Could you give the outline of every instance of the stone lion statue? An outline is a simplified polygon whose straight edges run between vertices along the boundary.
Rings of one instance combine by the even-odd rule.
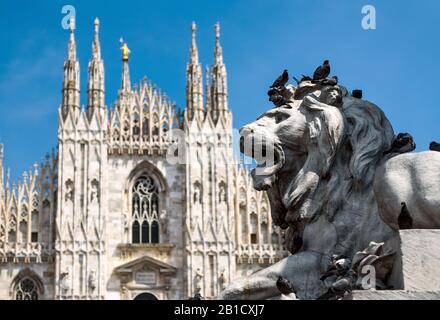
[[[396,236],[401,203],[405,201],[414,218],[415,227],[440,227],[440,153],[428,152],[413,154],[387,154],[395,137],[392,126],[380,108],[370,102],[352,97],[343,86],[301,85],[297,88],[291,87],[290,99],[283,105],[269,110],[257,119],[240,130],[242,152],[255,158],[259,165],[251,172],[256,190],[266,190],[270,199],[273,222],[286,231],[286,246],[292,255],[269,267],[244,278],[236,280],[220,294],[219,299],[268,299],[279,295],[275,282],[279,276],[289,279],[299,299],[315,299],[327,290],[320,277],[327,267],[330,257],[335,254],[353,257],[355,253],[367,247],[371,241],[382,242]]]

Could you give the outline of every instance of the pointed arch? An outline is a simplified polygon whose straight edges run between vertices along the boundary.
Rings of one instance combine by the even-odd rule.
[[[15,277],[11,283],[10,288],[10,298],[13,300],[40,300],[44,295],[44,285],[40,277],[32,269],[26,268],[18,273]]]
[[[148,161],[143,161],[134,168],[128,178],[125,190],[128,200],[127,207],[127,216],[129,223],[129,230],[131,234],[128,237],[132,243],[159,243],[161,240],[161,232],[166,229],[166,215],[168,187],[165,178],[158,168]]]

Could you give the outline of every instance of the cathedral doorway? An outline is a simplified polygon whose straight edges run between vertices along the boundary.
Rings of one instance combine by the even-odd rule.
[[[158,298],[152,294],[147,292],[143,293],[142,293],[138,295],[133,299],[135,300],[158,300]]]

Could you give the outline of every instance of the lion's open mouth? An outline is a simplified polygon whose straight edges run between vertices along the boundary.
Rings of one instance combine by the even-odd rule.
[[[252,170],[251,174],[254,181],[254,188],[258,190],[267,190],[271,187],[276,178],[276,174],[282,167],[284,165],[285,159],[283,150],[280,145],[262,135],[256,135],[253,133],[240,137],[240,151],[246,155],[255,159],[258,165]]]

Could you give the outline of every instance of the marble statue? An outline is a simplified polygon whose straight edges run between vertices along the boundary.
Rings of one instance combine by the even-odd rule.
[[[88,286],[91,292],[93,292],[96,288],[96,279],[95,270],[91,270],[89,274],[88,281]]]
[[[205,275],[201,272],[200,268],[198,268],[194,277],[194,288],[195,294],[201,294],[202,288],[202,284],[204,276]]]
[[[266,190],[270,201],[272,221],[286,231],[286,245],[292,255],[247,277],[233,281],[217,298],[222,299],[268,299],[279,295],[275,282],[280,276],[290,281],[299,299],[317,299],[329,289],[320,278],[327,269],[331,255],[342,255],[351,259],[356,253],[366,249],[371,242],[381,243],[396,236],[398,232],[397,220],[401,210],[401,203],[405,202],[414,222],[414,228],[440,228],[440,156],[439,152],[405,153],[386,153],[392,147],[395,137],[392,126],[381,109],[373,103],[351,96],[345,87],[338,85],[328,85],[328,81],[315,82],[307,80],[300,82],[297,87],[290,86],[289,93],[281,99],[288,102],[267,111],[255,121],[241,128],[240,148],[245,154],[254,158],[258,164],[251,174],[256,190]]]

